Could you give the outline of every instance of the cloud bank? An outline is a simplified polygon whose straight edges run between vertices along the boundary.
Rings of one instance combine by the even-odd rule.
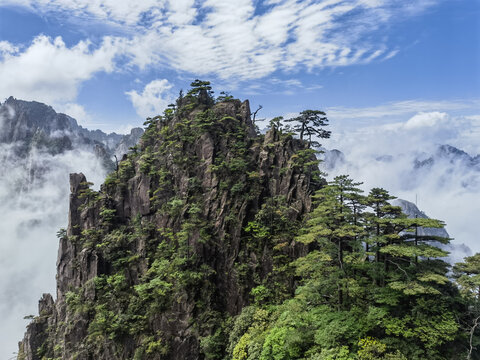
[[[165,79],[158,79],[152,81],[146,85],[141,93],[133,90],[126,93],[129,97],[138,115],[142,118],[151,117],[157,114],[161,114],[173,100],[173,97],[170,91],[173,86]]]
[[[10,96],[26,100],[33,100],[43,102],[61,108],[75,111],[75,115],[79,115],[81,121],[88,118],[84,109],[79,105],[75,103],[80,86],[99,72],[111,73],[116,68],[115,57],[120,53],[121,41],[106,36],[99,46],[94,46],[89,40],[81,41],[69,48],[59,36],[54,39],[39,34],[27,47],[22,48],[16,47],[12,44],[5,41],[0,43],[0,92],[0,98],[6,98]]]

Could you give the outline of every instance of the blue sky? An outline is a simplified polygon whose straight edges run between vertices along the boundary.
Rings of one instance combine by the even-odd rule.
[[[449,102],[465,101],[464,106],[456,106],[456,114],[474,116],[480,114],[476,100],[480,99],[480,2],[476,0],[335,0],[313,1],[278,0],[201,1],[187,0],[151,0],[139,2],[104,0],[0,0],[0,100],[12,95],[18,98],[42,101],[77,118],[81,124],[106,130],[126,131],[128,127],[142,125],[144,117],[155,115],[195,78],[211,80],[216,91],[227,90],[237,97],[250,99],[253,107],[263,104],[262,117],[270,117],[297,112],[309,107],[331,110],[331,120],[355,125],[361,119],[348,110],[384,107],[387,115],[370,121],[392,121],[397,118],[388,115],[388,106],[412,100],[412,107],[404,112],[405,117],[421,111],[450,111]]]

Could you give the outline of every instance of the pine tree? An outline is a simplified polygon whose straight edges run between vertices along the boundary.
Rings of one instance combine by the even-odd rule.
[[[476,299],[480,302],[480,253],[476,253],[475,255],[465,258],[463,262],[455,264],[453,268],[453,273],[454,277],[459,285],[461,290],[464,294],[468,296]]]
[[[209,81],[204,81],[197,79],[190,84],[191,88],[188,92],[186,97],[196,99],[196,103],[208,106],[212,106],[214,103],[213,93],[211,85]]]
[[[467,336],[468,342],[468,346],[467,360],[474,359],[480,359],[480,274],[480,253],[465,258],[463,262],[455,264],[453,268],[453,276],[459,286],[467,308],[462,320]]]
[[[297,123],[293,128],[294,131],[298,132],[300,139],[303,140],[305,135],[308,137],[308,141],[309,145],[315,147],[319,147],[320,143],[312,140],[312,136],[317,136],[320,138],[330,138],[331,132],[321,128],[328,125],[328,120],[325,112],[318,110],[305,110],[300,112],[299,116],[285,120],[287,122],[295,122]]]
[[[363,233],[363,227],[358,223],[359,211],[358,201],[362,191],[357,187],[361,183],[356,183],[345,174],[337,177],[325,187],[317,192],[313,198],[318,204],[311,214],[306,227],[304,233],[297,237],[297,241],[306,244],[311,244],[315,251],[309,254],[312,261],[316,261],[321,258],[326,262],[326,267],[322,271],[329,269],[330,274],[325,277],[330,284],[325,288],[331,288],[337,295],[335,300],[339,309],[345,305],[348,294],[348,285],[353,263],[358,260],[359,250],[359,239]],[[302,266],[306,265],[305,261],[301,260]],[[314,277],[319,276],[315,273]]]

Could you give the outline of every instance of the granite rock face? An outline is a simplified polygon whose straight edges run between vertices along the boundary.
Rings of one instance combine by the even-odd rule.
[[[42,297],[41,302],[45,315],[41,315],[30,324],[24,339],[20,344],[19,359],[35,360],[41,345],[42,356],[63,359],[127,359],[132,358],[161,359],[202,359],[206,350],[205,339],[214,339],[218,331],[214,318],[202,318],[208,313],[222,318],[239,314],[251,301],[250,290],[271,272],[274,262],[273,245],[266,242],[252,244],[252,237],[245,229],[261,210],[265,212],[269,204],[282,204],[288,223],[293,224],[311,209],[311,193],[322,184],[313,178],[317,168],[315,155],[306,148],[306,143],[272,129],[265,135],[258,134],[251,120],[249,103],[236,100],[217,104],[209,108],[179,109],[170,119],[160,118],[152,121],[139,144],[139,151],[124,157],[116,171],[110,174],[98,193],[91,191],[83,174],[71,174],[70,179],[71,191],[68,229],[60,239],[57,267],[57,297],[55,303]],[[99,279],[121,274],[125,292],[137,293],[155,267],[160,248],[170,246],[176,253],[185,252],[185,271],[208,272],[196,285],[179,285],[180,280],[172,280],[171,285],[175,291],[158,310],[149,313],[142,329],[133,335],[105,338],[101,345],[91,342],[92,326],[100,299]],[[115,233],[118,239],[128,238],[124,245],[114,250],[129,253],[130,263],[119,266],[109,241]],[[282,247],[282,254],[292,257],[305,250],[290,238]],[[72,293],[82,300],[73,308]],[[150,345],[146,348],[145,342],[153,337],[157,340]],[[87,312],[81,304],[94,304]]]

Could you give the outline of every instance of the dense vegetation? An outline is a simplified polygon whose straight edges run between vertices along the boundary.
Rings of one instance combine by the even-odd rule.
[[[315,138],[328,138],[326,113],[316,110],[306,110],[284,124],[281,118],[272,119],[268,135],[262,135],[227,109],[239,109],[239,101],[224,93],[215,100],[209,82],[196,80],[187,94],[179,97],[162,115],[147,120],[145,133],[141,141],[107,178],[100,192],[91,191],[87,182],[82,184],[79,197],[86,224],[93,222],[95,226],[79,225],[58,233],[61,241],[72,245],[77,253],[71,272],[80,271],[86,253],[101,259],[101,271],[78,286],[71,286],[57,303],[58,315],[42,314],[35,320],[42,343],[29,358],[22,347],[18,359],[173,359],[182,358],[253,360],[324,359],[480,359],[476,348],[480,347],[480,259],[478,254],[453,267],[453,273],[445,261],[447,253],[435,246],[450,239],[418,235],[417,228],[443,228],[443,222],[434,219],[409,218],[388,202],[394,198],[384,189],[374,188],[366,196],[348,176],[338,176],[329,184],[323,179],[314,154]],[[135,214],[126,214],[117,204],[134,201],[129,197],[138,179],[148,179],[148,210]],[[197,155],[213,151],[212,163],[207,164]],[[304,182],[307,193],[298,190],[301,178]]]
[[[479,359],[479,353],[474,350],[480,341],[475,329],[479,321],[479,253],[454,267],[457,285],[449,279],[448,265],[443,258],[448,254],[435,246],[435,242],[447,242],[449,239],[415,235],[417,227],[442,227],[441,221],[429,219],[411,219],[402,214],[399,207],[391,206],[388,201],[394,198],[383,189],[373,188],[367,196],[362,195],[356,184],[347,176],[340,176],[315,193],[316,207],[299,230],[295,241],[310,245],[310,252],[289,263],[298,283],[294,296],[280,303],[265,300],[268,289],[254,289],[253,294],[258,294],[255,304],[246,308],[236,320],[230,338],[229,348],[232,359],[447,359]],[[463,294],[459,294],[458,284]]]

